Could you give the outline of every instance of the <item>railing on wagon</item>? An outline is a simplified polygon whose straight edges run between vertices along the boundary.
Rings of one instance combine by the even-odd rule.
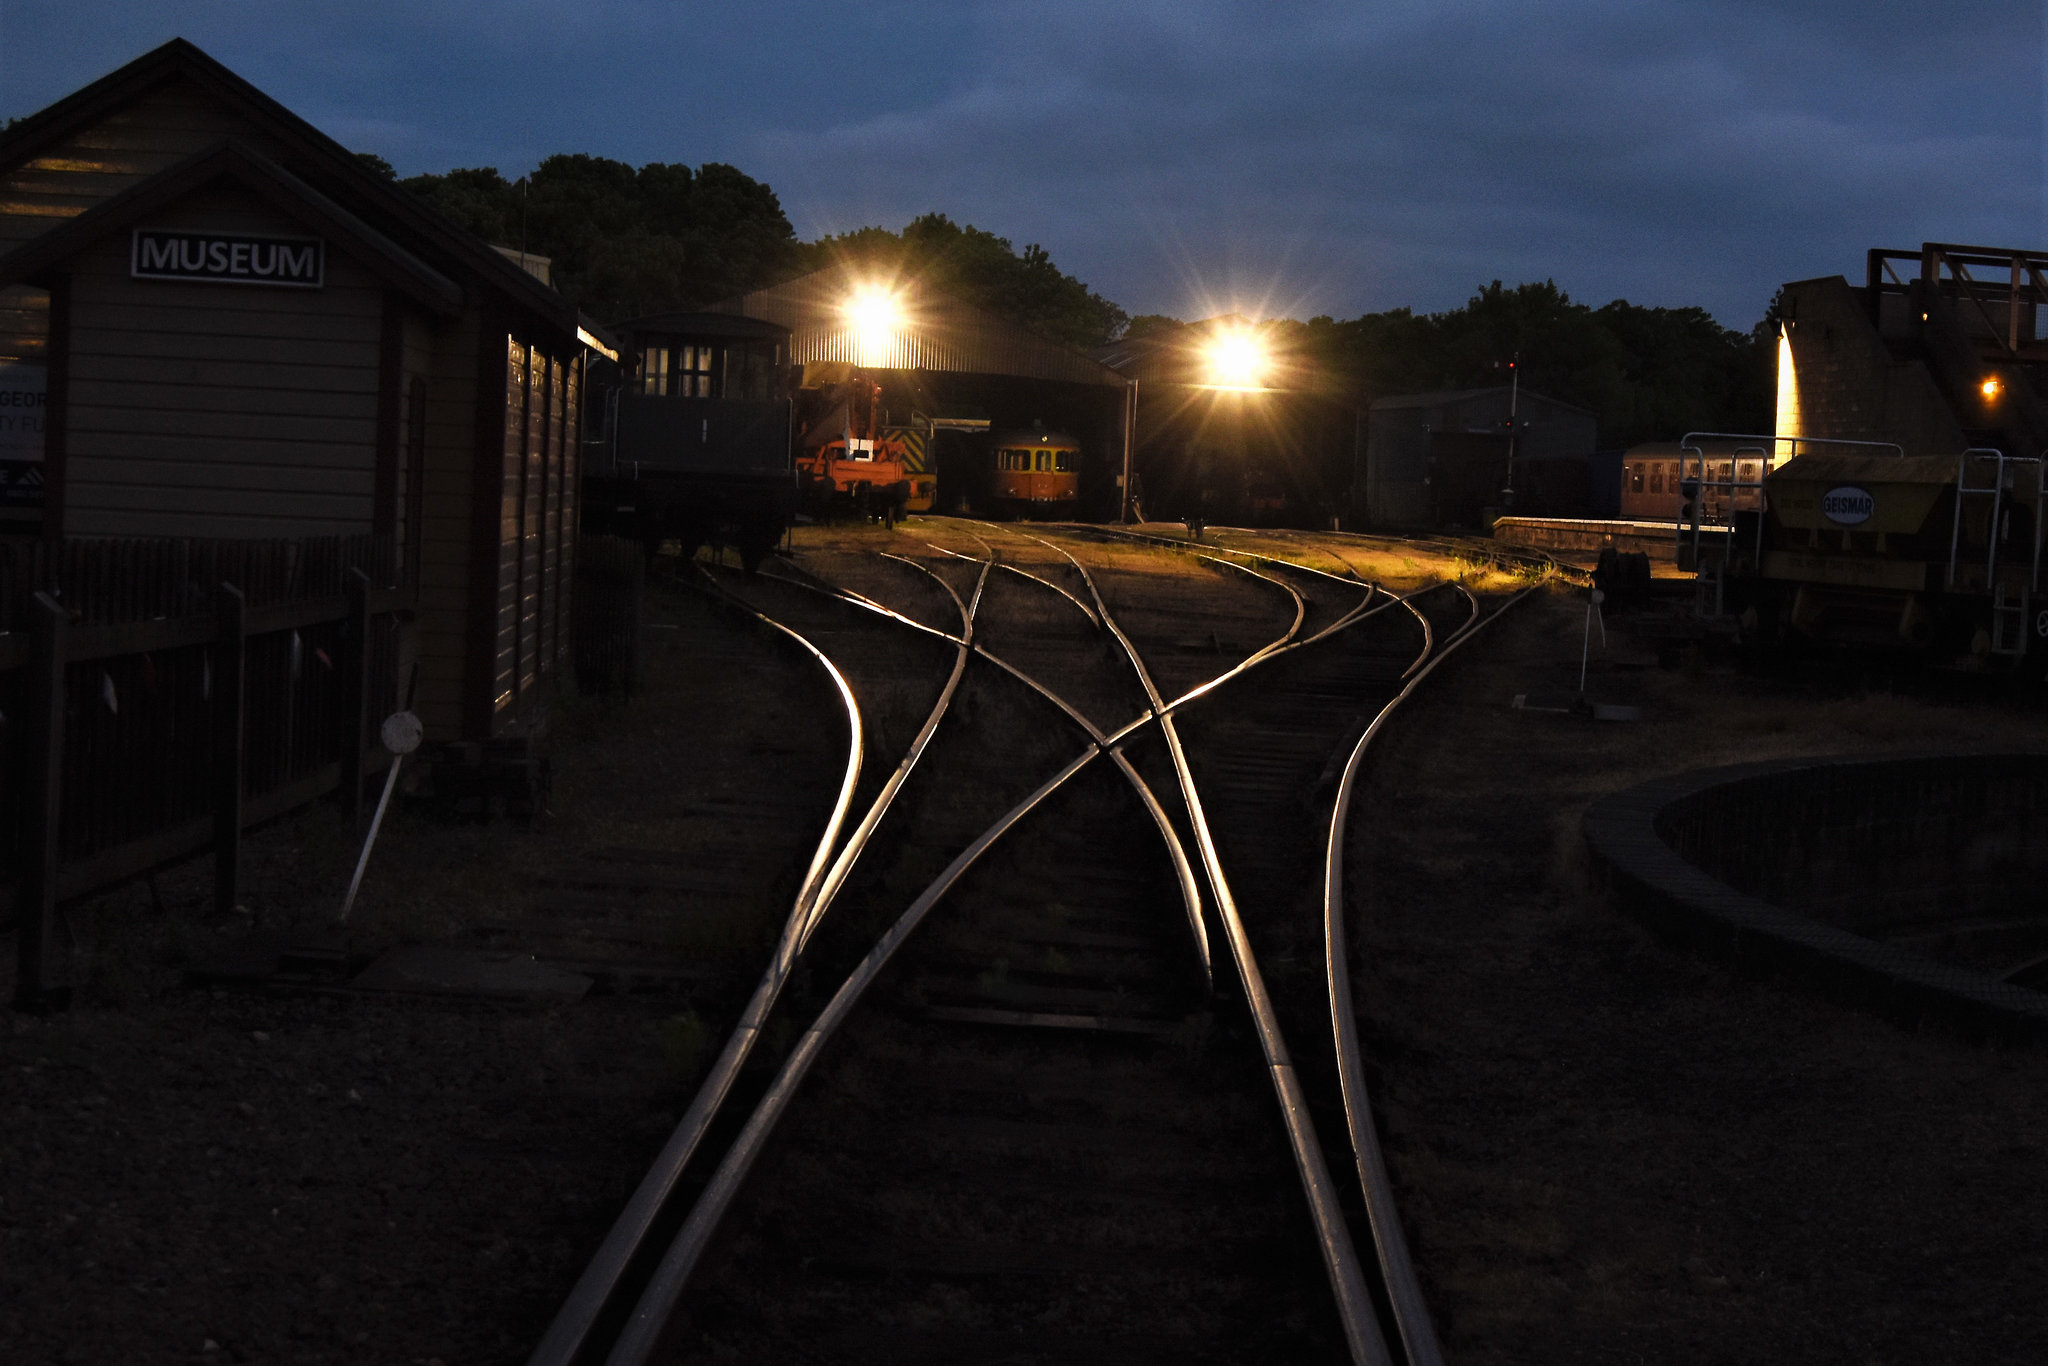
[[[372,584],[391,579],[384,549],[367,537],[285,541],[86,541],[0,544],[0,715],[7,717],[0,749],[0,843],[16,893],[18,1007],[46,1009],[61,1005],[68,991],[56,933],[58,903],[109,887],[212,845],[216,858],[215,897],[222,910],[235,904],[241,830],[339,790],[352,810],[379,752],[365,753],[370,719],[396,707],[399,616],[411,607],[411,590]]]

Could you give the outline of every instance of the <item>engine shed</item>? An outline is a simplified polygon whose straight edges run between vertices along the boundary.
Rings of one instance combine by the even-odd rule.
[[[406,604],[399,658],[431,740],[519,738],[542,727],[553,674],[568,661],[584,363],[607,348],[559,294],[186,41],[173,40],[0,134],[0,385],[46,414],[39,440],[2,442],[5,531],[58,543],[88,538],[368,538],[374,585]]]
[[[1345,511],[1357,458],[1360,427],[1358,408],[1340,381],[1303,348],[1298,325],[1251,321],[1234,313],[1126,337],[1097,354],[1135,384],[1135,467],[1144,516],[1319,527]]]
[[[1004,320],[920,279],[875,281],[857,267],[843,263],[713,305],[712,311],[773,324],[789,334],[788,360],[798,366],[826,363],[856,366],[881,384],[887,425],[913,453],[908,465],[913,510],[953,511],[983,487],[991,455],[991,429],[1059,429],[1077,438],[1081,452],[1081,505],[1084,515],[1113,517],[1130,428],[1126,377],[1091,357]]]

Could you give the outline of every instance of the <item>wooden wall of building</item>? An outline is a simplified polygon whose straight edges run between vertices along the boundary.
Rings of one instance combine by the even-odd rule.
[[[385,297],[380,283],[338,251],[327,251],[325,287],[315,290],[130,278],[128,238],[124,233],[83,254],[73,264],[62,495],[67,536],[282,537],[359,534],[371,531],[379,410],[379,336]],[[198,195],[152,225],[282,235],[304,235],[241,191]]]
[[[463,682],[470,658],[467,623],[472,569],[473,492],[477,445],[478,355],[485,339],[481,310],[472,305],[457,319],[418,339],[418,359],[425,361],[426,445],[421,476],[419,589],[417,630],[422,675],[415,707],[433,734],[463,733]]]
[[[567,652],[563,626],[569,598],[563,577],[573,554],[564,544],[573,535],[575,411],[580,401],[580,368],[572,355],[550,353],[509,333],[505,339],[505,406],[495,483],[497,514],[493,536],[478,521],[478,566],[494,560],[497,611],[488,639],[477,639],[477,658],[488,661],[493,718],[523,717]],[[480,465],[479,480],[493,482]],[[483,550],[495,539],[495,556]]]
[[[0,178],[0,253],[6,252],[223,137],[248,134],[248,125],[221,109],[194,87],[176,85],[155,91],[68,138]],[[0,292],[0,357],[32,359],[42,356],[48,334],[48,295],[39,289],[15,288]]]
[[[428,272],[447,272],[465,299],[457,316],[429,315],[393,282],[388,260],[374,276],[332,233],[311,231],[225,179],[148,218],[146,227],[324,238],[326,285],[316,290],[131,278],[125,229],[65,259],[56,307],[65,343],[51,357],[52,297],[40,287],[0,291],[0,359],[52,360],[52,402],[63,391],[62,509],[44,528],[68,536],[283,537],[371,532],[383,540],[391,578],[418,587],[416,620],[402,644],[401,686],[418,663],[416,705],[432,739],[479,738],[525,730],[569,654],[581,368],[573,310],[543,306],[501,282],[477,245],[388,213],[371,219]],[[227,138],[318,186],[347,212],[378,211],[303,155],[314,129],[295,130],[259,107],[175,74],[0,173],[0,255]]]

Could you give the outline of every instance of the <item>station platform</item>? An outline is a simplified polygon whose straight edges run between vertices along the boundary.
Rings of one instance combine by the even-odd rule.
[[[1563,562],[1590,568],[1606,545],[1613,544],[1620,551],[1647,554],[1656,577],[1669,577],[1678,573],[1675,562],[1679,534],[1673,522],[1613,519],[1510,517],[1499,518],[1494,524],[1493,537],[1504,544],[1546,550]],[[1720,544],[1707,538],[1731,535],[1728,527],[1704,526],[1699,529],[1703,542]]]

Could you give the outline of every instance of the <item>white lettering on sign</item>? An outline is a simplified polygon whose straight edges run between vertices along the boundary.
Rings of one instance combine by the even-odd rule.
[[[324,242],[317,239],[285,239],[240,235],[137,229],[134,234],[130,274],[135,278],[318,288],[324,284]]]
[[[1875,502],[1873,495],[1866,490],[1856,486],[1840,486],[1828,491],[1820,500],[1821,511],[1827,519],[1839,525],[1852,526],[1868,521],[1874,512]]]

